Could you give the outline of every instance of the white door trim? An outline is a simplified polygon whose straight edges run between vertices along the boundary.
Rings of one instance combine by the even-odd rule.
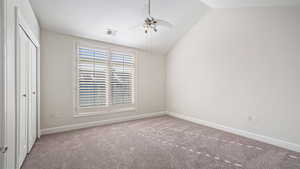
[[[17,46],[18,42],[18,29],[21,28],[32,42],[35,46],[37,49],[37,89],[36,93],[37,99],[37,127],[38,139],[40,136],[40,81],[40,53],[40,45],[39,40],[34,34],[28,25],[18,7],[15,7],[16,24],[15,29],[15,41],[16,47],[15,51],[16,55],[16,70],[18,70],[19,66],[19,58],[18,53],[19,47]],[[18,132],[19,134],[18,127],[18,123],[16,123],[16,149],[15,158],[16,158],[15,162],[15,166],[18,167],[18,161],[19,163],[18,156],[19,149]],[[19,110],[19,104],[17,100],[16,109],[17,110],[16,117],[17,122],[19,119],[19,114],[18,116]],[[18,90],[19,86],[19,81],[17,80],[16,83],[17,88],[16,89],[16,98],[18,98],[19,92]],[[16,71],[16,79],[17,79],[19,78],[18,71]]]
[[[0,3],[0,70],[0,119],[0,146],[2,150],[5,147],[6,143],[5,138],[6,140],[6,124],[5,97],[5,81],[6,83],[5,76],[5,59],[5,55],[6,41],[5,37],[6,27],[6,23],[5,25],[6,20],[5,15],[6,17],[6,2],[5,0],[1,0]],[[6,164],[7,158],[5,154],[1,152],[0,153],[0,169],[7,169]]]

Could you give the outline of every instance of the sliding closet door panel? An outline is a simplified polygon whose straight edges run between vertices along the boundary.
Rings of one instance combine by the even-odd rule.
[[[18,97],[19,101],[18,122],[19,125],[18,130],[18,142],[19,143],[18,150],[18,162],[19,166],[21,166],[27,154],[27,126],[28,126],[27,122],[28,116],[27,118],[28,108],[28,65],[29,47],[28,38],[25,33],[21,28],[19,28],[18,33],[18,58],[19,60],[18,64],[19,70],[18,74],[19,74],[18,78],[19,82],[18,81],[19,86]]]
[[[30,41],[29,44],[29,53],[30,51],[29,60],[29,67],[28,71],[29,79],[28,83],[29,87],[29,111],[28,116],[29,114],[28,121],[28,154],[35,142],[37,135],[37,100],[36,93],[37,83],[36,81],[37,77],[37,73],[36,69],[37,65],[36,62],[37,50],[34,44]]]

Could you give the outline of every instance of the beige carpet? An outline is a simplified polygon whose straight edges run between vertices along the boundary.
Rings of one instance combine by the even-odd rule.
[[[129,122],[87,129],[44,136],[37,142],[31,153],[24,163],[22,168],[25,169],[236,169],[300,169],[300,153],[293,152],[263,143],[210,128],[167,116],[162,117],[133,121]]]

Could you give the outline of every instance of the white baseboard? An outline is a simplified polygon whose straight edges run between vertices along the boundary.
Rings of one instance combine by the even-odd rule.
[[[170,112],[167,112],[165,113],[169,115],[178,118],[192,122],[210,127],[228,132],[238,135],[239,135],[252,139],[263,142],[280,147],[293,151],[300,152],[300,145],[293,143],[270,137],[257,134],[242,130],[229,127],[218,124],[211,122],[205,121],[195,117],[193,117],[189,115],[182,114]]]
[[[128,121],[141,119],[145,118],[156,117],[165,115],[165,112],[163,111],[164,112],[147,113],[134,115],[123,117],[115,118],[107,120],[96,121],[84,123],[70,125],[66,125],[57,127],[43,129],[41,130],[41,134],[44,135],[50,134],[57,133],[74,130],[92,127],[98,126],[111,124],[115,123],[124,122]]]

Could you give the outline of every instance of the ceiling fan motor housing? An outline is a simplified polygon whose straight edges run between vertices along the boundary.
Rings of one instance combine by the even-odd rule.
[[[166,25],[170,27],[170,25],[172,26],[171,24],[166,21],[162,20],[157,20],[153,17],[151,15],[151,2],[152,1],[148,0],[148,16],[145,20],[144,22],[145,22],[143,26],[146,34],[152,30],[155,32],[158,32],[157,26],[160,25]]]

